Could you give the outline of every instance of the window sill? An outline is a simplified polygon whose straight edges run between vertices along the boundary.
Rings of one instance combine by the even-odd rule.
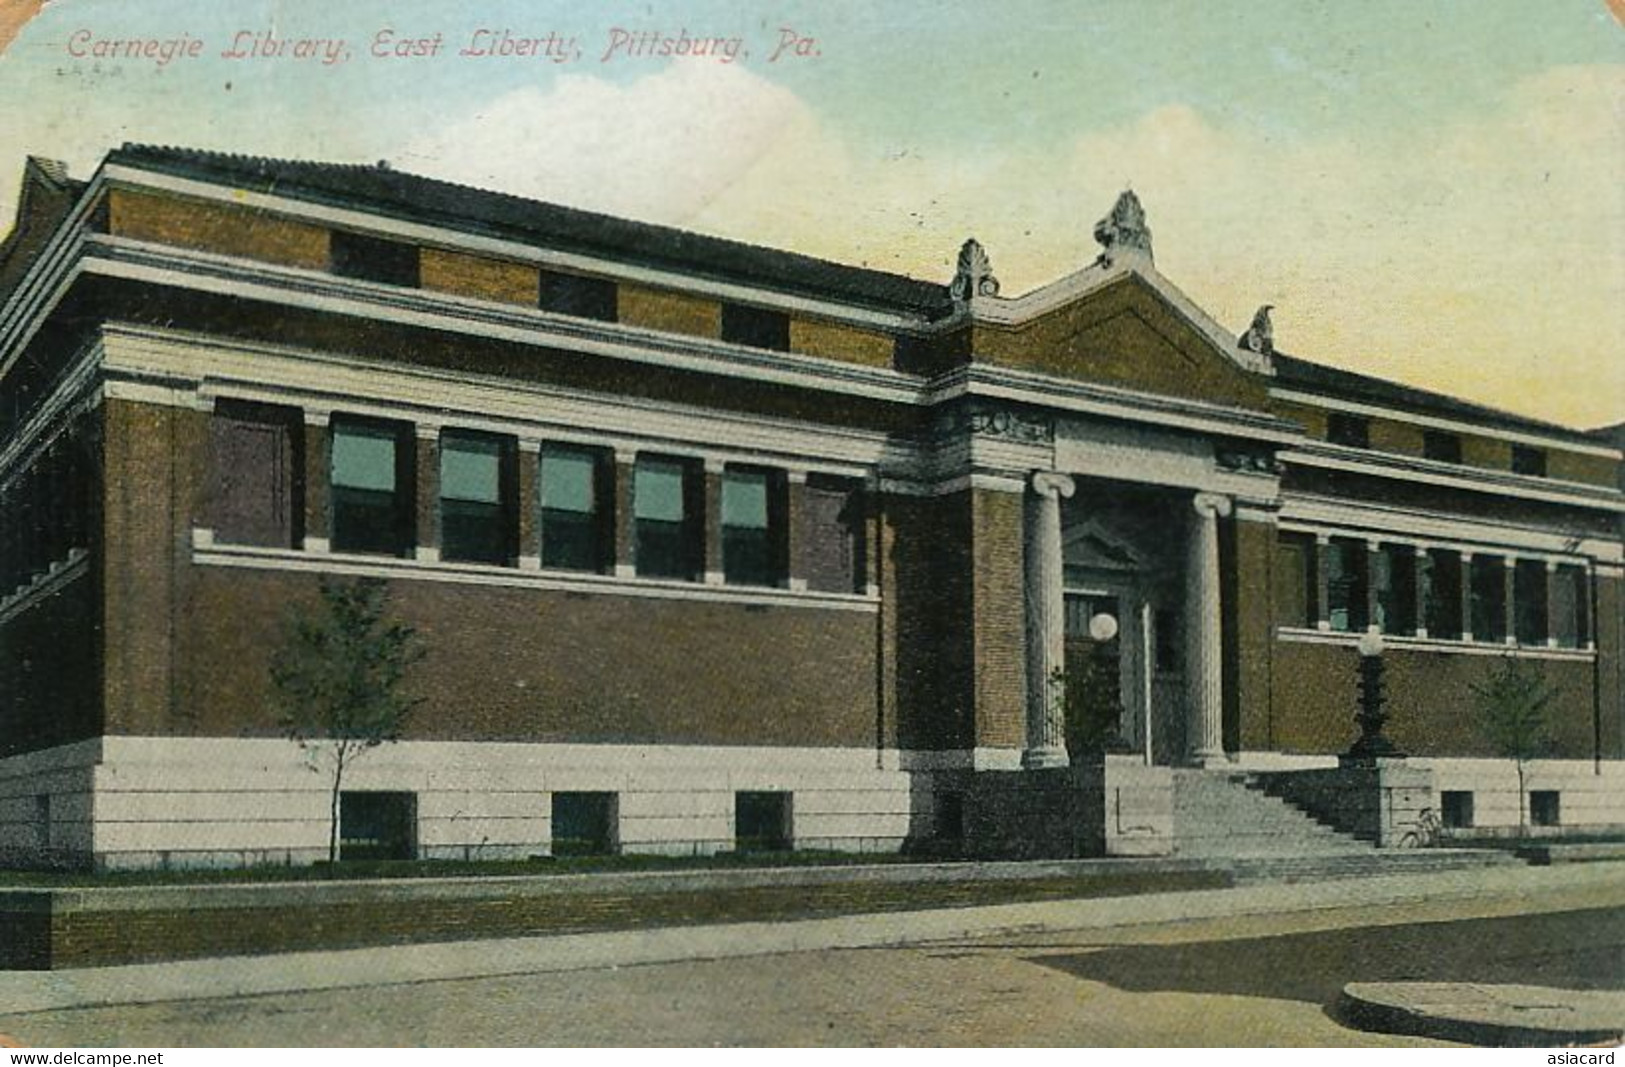
[[[851,594],[780,588],[732,586],[572,571],[448,562],[436,559],[409,558],[225,544],[215,541],[212,530],[196,528],[192,531],[193,563],[201,565],[364,576],[631,597],[870,612],[878,611],[879,593]]]
[[[1385,649],[1393,650],[1497,656],[1512,654],[1520,657],[1588,661],[1596,657],[1594,648],[1568,648],[1500,643],[1474,642],[1389,634],[1382,634]],[[1364,633],[1352,631],[1334,631],[1297,627],[1276,626],[1276,638],[1282,642],[1334,645],[1356,647]]]

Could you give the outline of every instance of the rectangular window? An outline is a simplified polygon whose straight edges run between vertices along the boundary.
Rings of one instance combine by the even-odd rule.
[[[1370,424],[1367,418],[1340,412],[1330,412],[1327,419],[1327,440],[1331,443],[1344,446],[1364,449],[1369,447],[1369,436]]]
[[[787,792],[737,792],[736,797],[735,824],[736,832],[736,849],[741,852],[784,851],[791,849],[793,840],[792,829],[791,794]]]
[[[1422,575],[1423,587],[1424,619],[1430,637],[1451,640],[1460,639],[1463,633],[1462,602],[1462,568],[1460,555],[1453,551],[1432,548],[1427,554]]]
[[[1423,452],[1426,459],[1459,465],[1462,461],[1462,439],[1456,434],[1438,431],[1426,430],[1423,436]]]
[[[1546,564],[1538,560],[1518,560],[1515,565],[1514,578],[1514,600],[1515,632],[1518,643],[1525,645],[1546,645],[1548,633],[1548,574]]]
[[[859,480],[814,474],[808,476],[803,499],[802,528],[805,540],[802,555],[808,589],[835,592],[862,592],[866,583],[865,537],[867,504],[862,484]]]
[[[225,543],[296,549],[302,542],[303,494],[303,422],[298,409],[219,401],[211,421],[210,494],[206,510],[206,523],[214,532],[217,540]]]
[[[442,434],[440,456],[441,555],[444,560],[508,565],[514,562],[516,537],[515,523],[514,446],[511,438],[463,431],[447,431]]]
[[[540,460],[542,567],[603,573],[607,568],[611,539],[606,521],[613,510],[606,457],[598,450],[550,445],[542,449]]]
[[[724,577],[728,584],[771,586],[782,584],[787,575],[784,534],[786,503],[785,480],[781,472],[753,468],[727,467],[721,485],[721,528]]]
[[[1318,618],[1315,601],[1314,538],[1301,534],[1283,533],[1278,538],[1276,552],[1275,620],[1277,626],[1307,628],[1315,628]]]
[[[774,310],[730,304],[724,304],[722,309],[721,330],[722,340],[754,347],[782,351],[789,350],[789,320],[786,313]]]
[[[1372,558],[1377,617],[1375,622],[1381,631],[1388,634],[1405,635],[1414,634],[1416,629],[1416,553],[1409,545],[1384,544]]]
[[[1446,790],[1441,792],[1441,822],[1444,827],[1451,829],[1471,828],[1474,824],[1474,794],[1470,791],[1458,791]]]
[[[336,275],[387,284],[414,288],[419,286],[420,270],[419,249],[415,245],[336,230],[331,232],[331,271]]]
[[[683,460],[639,455],[634,470],[633,499],[636,573],[640,576],[694,581],[699,578],[701,567],[703,508],[703,482],[695,464]]]
[[[1470,588],[1471,632],[1475,641],[1495,643],[1503,642],[1507,636],[1506,625],[1506,567],[1502,556],[1475,555],[1471,562]]]
[[[1530,823],[1537,827],[1555,827],[1561,825],[1561,807],[1560,792],[1555,790],[1534,790],[1529,792]]]
[[[1514,473],[1537,477],[1545,477],[1547,473],[1547,459],[1546,452],[1539,448],[1514,444],[1511,453],[1511,468]]]
[[[1328,620],[1332,631],[1349,632],[1363,632],[1368,625],[1367,594],[1367,548],[1363,541],[1332,539],[1327,545],[1327,578]]]
[[[552,855],[557,856],[612,855],[618,850],[618,795],[612,792],[556,792],[551,796]]]
[[[416,795],[408,792],[343,792],[340,796],[340,842],[339,859],[344,860],[412,860],[416,853]]]
[[[1560,648],[1581,648],[1588,642],[1589,594],[1584,567],[1566,564],[1558,566],[1551,585],[1551,618],[1555,631],[1553,635]]]
[[[593,320],[614,322],[617,318],[617,291],[615,283],[606,279],[544,271],[539,272],[539,309]]]
[[[337,551],[406,555],[413,546],[413,464],[414,442],[409,425],[335,418],[332,424],[331,480],[332,490],[332,548]]]

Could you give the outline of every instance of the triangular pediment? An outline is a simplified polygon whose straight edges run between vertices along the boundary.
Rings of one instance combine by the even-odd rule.
[[[1099,522],[1091,522],[1068,527],[1063,534],[1063,556],[1065,567],[1070,570],[1137,572],[1145,567],[1143,556],[1126,542],[1105,529]]]
[[[974,360],[1080,381],[1227,406],[1266,410],[1268,364],[1256,354],[1240,348],[1237,341],[1151,268],[1100,272],[1097,268],[1015,300],[977,300],[972,307]]]

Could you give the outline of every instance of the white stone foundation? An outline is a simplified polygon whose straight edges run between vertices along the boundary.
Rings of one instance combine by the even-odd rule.
[[[707,854],[733,849],[735,791],[791,792],[793,846],[799,849],[880,852],[900,850],[910,830],[911,775],[881,768],[873,749],[808,749],[447,742],[403,742],[367,752],[346,771],[345,791],[398,791],[416,794],[418,855],[426,858],[507,859],[551,854],[551,793],[562,791],[604,791],[618,794],[620,850],[625,853]],[[0,857],[14,863],[74,862],[108,868],[304,864],[327,857],[330,778],[311,769],[299,747],[280,740],[109,737],[0,761]],[[52,852],[44,852],[35,820],[41,793],[50,794]]]
[[[1527,789],[1560,793],[1561,819],[1557,827],[1529,827],[1532,835],[1560,836],[1565,832],[1580,833],[1611,828],[1625,828],[1625,761],[1536,760],[1527,765]],[[1474,830],[1514,833],[1519,825],[1519,795],[1515,765],[1509,760],[1414,758],[1410,763],[1433,770],[1435,799],[1445,791],[1472,791]]]

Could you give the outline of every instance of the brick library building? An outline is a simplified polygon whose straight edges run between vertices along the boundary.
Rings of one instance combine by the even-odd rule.
[[[331,783],[284,733],[269,671],[294,614],[317,609],[322,579],[385,578],[391,615],[415,628],[426,653],[406,679],[419,704],[402,739],[371,750],[347,771],[340,804],[346,856],[520,858],[588,851],[689,855],[755,849],[1010,855],[1200,854],[1248,840],[1252,809],[1224,797],[1336,782],[1351,766],[1362,659],[1381,659],[1387,750],[1367,763],[1382,819],[1433,810],[1446,836],[1625,830],[1621,433],[1560,427],[1277,352],[1268,307],[1240,332],[1217,323],[1156,269],[1146,211],[1126,192],[1079,245],[1077,271],[1019,297],[1001,293],[988,252],[967,240],[951,280],[921,280],[417,177],[391,169],[126,145],[79,178],[43,158],[27,161],[17,219],[0,249],[0,862],[102,868],[308,863],[326,857]],[[1485,712],[1485,688],[1512,664],[1550,693],[1538,746],[1520,773]]]

